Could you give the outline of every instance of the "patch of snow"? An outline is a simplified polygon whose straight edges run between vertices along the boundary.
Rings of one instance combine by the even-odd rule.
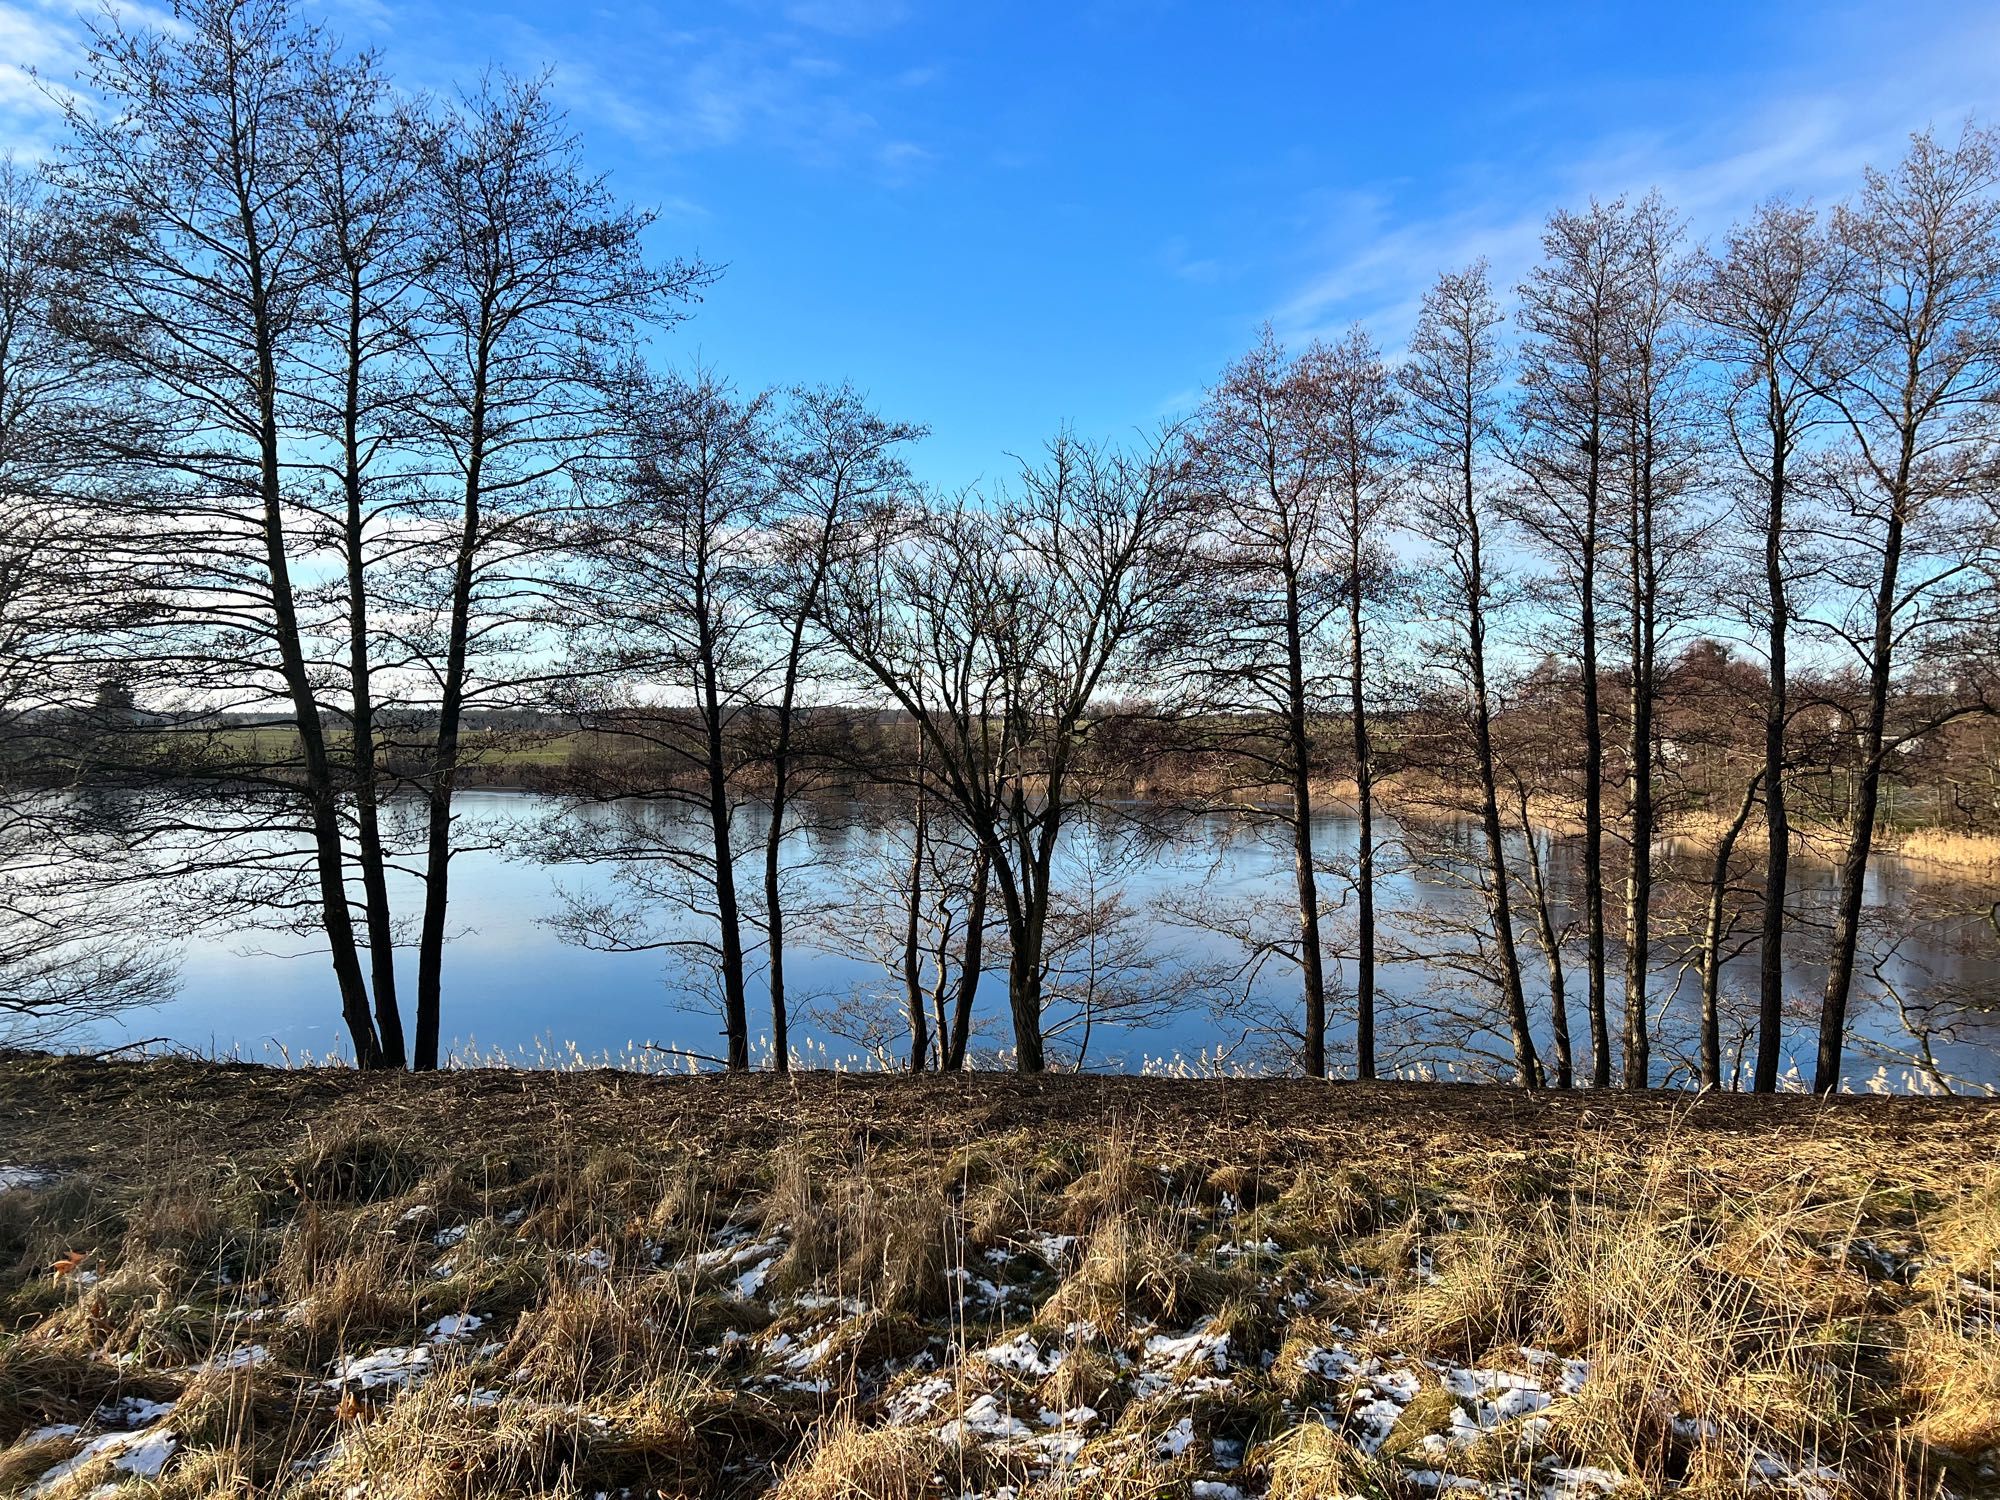
[[[985,1302],[1005,1302],[1011,1289],[974,1275],[965,1267],[951,1267],[943,1273],[948,1279],[959,1282],[962,1296]]]
[[[53,1169],[22,1165],[18,1166],[0,1166],[0,1194],[17,1189],[28,1190],[37,1189],[49,1186],[60,1180],[61,1174]]]
[[[1206,1364],[1219,1372],[1229,1369],[1228,1354],[1229,1335],[1225,1332],[1218,1334],[1207,1332],[1213,1321],[1206,1318],[1184,1336],[1153,1335],[1145,1341],[1144,1356],[1147,1365],[1179,1367],[1185,1364]]]
[[[1383,1398],[1379,1398],[1358,1407],[1353,1411],[1351,1419],[1355,1441],[1365,1454],[1373,1456],[1383,1445],[1402,1413],[1404,1404]]]
[[[440,1248],[450,1248],[459,1244],[468,1236],[470,1225],[457,1225],[440,1230],[433,1237],[433,1243]]]
[[[1344,1346],[1336,1345],[1310,1348],[1298,1357],[1298,1368],[1304,1373],[1329,1382],[1348,1379],[1359,1371],[1359,1362]]]
[[[1024,1331],[1013,1339],[980,1350],[980,1358],[999,1368],[1021,1376],[1044,1376],[1050,1374],[1063,1362],[1064,1354],[1060,1349],[1044,1350]]]
[[[1521,1352],[1532,1370],[1546,1382],[1550,1371],[1559,1368],[1555,1381],[1557,1393],[1564,1395],[1574,1395],[1581,1391],[1589,1376],[1591,1365],[1589,1360],[1574,1358],[1566,1359],[1544,1350],[1524,1346]]]
[[[259,1368],[269,1363],[272,1358],[270,1350],[263,1344],[238,1345],[193,1368],[203,1371],[226,1371]]]
[[[172,1401],[158,1401],[136,1396],[125,1396],[110,1402],[99,1408],[92,1421],[95,1425],[126,1430],[152,1425],[173,1411],[176,1403]]]
[[[1086,1427],[1096,1420],[1099,1414],[1096,1409],[1088,1406],[1079,1406],[1060,1412],[1045,1408],[1039,1413],[1039,1420],[1045,1427]]]
[[[427,1337],[435,1344],[459,1339],[467,1336],[484,1326],[485,1319],[479,1315],[467,1312],[459,1314],[448,1314],[435,1321],[426,1331]]]
[[[1545,1492],[1550,1500],[1582,1500],[1586,1496],[1613,1492],[1625,1483],[1625,1476],[1616,1471],[1594,1466],[1559,1466],[1549,1470],[1548,1476],[1553,1482]]]
[[[1191,1417],[1182,1417],[1160,1437],[1156,1446],[1160,1456],[1166,1458],[1176,1458],[1182,1455],[1196,1440]]]
[[[798,1348],[784,1361],[785,1367],[794,1372],[803,1372],[818,1364],[833,1350],[836,1334],[829,1332],[815,1343]]]
[[[1215,1255],[1222,1259],[1251,1255],[1278,1256],[1282,1254],[1282,1247],[1268,1238],[1261,1241],[1236,1241],[1226,1242],[1216,1247]]]
[[[344,1357],[336,1361],[334,1377],[326,1383],[337,1388],[352,1382],[367,1390],[383,1387],[400,1387],[419,1379],[429,1371],[432,1354],[430,1346],[391,1346],[359,1357]]]
[[[949,1375],[934,1375],[903,1389],[890,1396],[886,1404],[886,1414],[890,1425],[909,1425],[932,1414],[955,1389],[955,1379]]]
[[[1027,1424],[1011,1415],[998,1396],[989,1392],[981,1396],[965,1409],[961,1416],[937,1429],[941,1440],[962,1445],[975,1438],[992,1439],[1026,1438],[1033,1435]]]
[[[87,1465],[100,1459],[108,1459],[114,1468],[138,1478],[157,1478],[179,1447],[178,1437],[163,1428],[153,1428],[136,1432],[111,1433],[91,1441],[75,1454],[47,1471],[24,1492],[26,1498],[43,1494]]]
[[[740,1299],[750,1299],[761,1289],[770,1271],[786,1248],[786,1241],[781,1237],[773,1237],[751,1243],[732,1242],[700,1253],[694,1259],[698,1269],[714,1271],[738,1271],[732,1282],[733,1293]]]
[[[1042,1259],[1051,1269],[1060,1270],[1078,1244],[1077,1236],[1065,1234],[1041,1234],[1026,1242],[1036,1255]]]

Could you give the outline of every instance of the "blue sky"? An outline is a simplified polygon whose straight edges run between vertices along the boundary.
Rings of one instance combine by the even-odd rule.
[[[1401,5],[921,4],[882,0],[712,0],[705,4],[471,5],[441,0],[330,0],[323,13],[350,40],[383,48],[396,78],[438,88],[485,65],[550,70],[596,161],[631,198],[659,207],[658,244],[727,264],[727,275],[666,352],[710,361],[746,385],[851,377],[888,414],[931,424],[919,471],[948,486],[995,474],[1065,419],[1091,434],[1118,435],[1182,409],[1267,318],[1290,340],[1364,321],[1393,349],[1434,273],[1484,254],[1505,286],[1531,261],[1538,224],[1552,208],[1657,185],[1706,233],[1772,191],[1830,199],[1849,191],[1863,162],[1892,159],[1910,129],[2000,113],[2000,6],[1968,4]],[[73,5],[0,0],[0,142],[33,156],[52,138],[50,109],[20,69],[66,78],[76,41]]]

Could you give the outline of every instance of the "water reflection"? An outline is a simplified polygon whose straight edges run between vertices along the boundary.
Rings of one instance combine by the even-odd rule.
[[[1283,952],[1291,860],[1281,829],[1230,815],[1176,820],[1139,806],[1103,810],[1075,824],[1063,848],[1064,886],[1079,907],[1114,904],[1124,945],[1080,948],[1051,1057],[1097,1069],[1139,1069],[1164,1059],[1225,1058],[1230,1066],[1285,1066],[1296,1018],[1297,975]],[[718,1021],[699,970],[653,953],[586,952],[563,942],[550,924],[565,891],[589,898],[614,889],[614,871],[598,865],[545,866],[522,856],[512,837],[548,817],[652,820],[670,833],[694,815],[673,805],[571,812],[533,795],[467,793],[460,804],[472,847],[456,861],[443,1029],[454,1051],[625,1053],[649,1044],[708,1054],[719,1050]],[[1870,881],[1870,935],[1854,1012],[1847,1083],[1863,1088],[1887,1066],[1889,1079],[2000,1085],[2000,957],[1990,891],[1887,857]],[[1387,823],[1381,869],[1380,1029],[1385,1070],[1436,1076],[1504,1075],[1506,1046],[1479,975],[1483,930],[1472,828],[1423,828],[1416,859]],[[906,810],[880,804],[818,802],[787,841],[786,868],[793,918],[786,963],[798,1045],[813,1059],[868,1063],[871,1046],[896,1058],[900,982],[858,942],[909,844]],[[201,932],[186,943],[181,1000],[100,1028],[95,1045],[158,1035],[204,1050],[325,1057],[343,1049],[325,957],[289,938]],[[1687,1082],[1700,984],[1691,959],[1694,902],[1662,888],[1650,995],[1659,1035],[1655,1082]],[[1807,1073],[1835,875],[1826,864],[1794,859],[1787,1064]],[[1354,820],[1331,812],[1319,819],[1335,1015],[1328,1053],[1338,1067],[1345,1055],[1352,904],[1342,875],[1357,839]],[[1753,915],[1734,936],[1723,971],[1724,1037],[1731,1050],[1746,1037],[1756,981]],[[1004,1047],[1005,954],[990,949],[974,1050]],[[1557,923],[1569,920],[1580,881],[1576,845],[1556,837],[1544,849]],[[1574,1047],[1583,1073],[1588,1053],[1581,946],[1563,951]],[[1523,915],[1518,936],[1545,1052],[1548,1047],[1546,963]],[[752,805],[738,815],[746,903],[757,889],[765,815]],[[1614,940],[1609,963],[1614,1036],[1623,960]],[[1608,891],[1607,927],[1619,931],[1618,892]],[[415,881],[403,876],[395,898],[411,904]],[[763,989],[751,980],[753,1029]],[[662,911],[668,924],[702,919]]]

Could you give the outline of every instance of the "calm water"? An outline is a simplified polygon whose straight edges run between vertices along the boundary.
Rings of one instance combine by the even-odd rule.
[[[1281,1066],[1297,995],[1297,972],[1279,958],[1254,966],[1242,943],[1201,926],[1189,907],[1262,931],[1281,931],[1289,887],[1289,855],[1278,832],[1221,816],[1142,835],[1124,815],[1078,825],[1066,844],[1066,888],[1126,913],[1096,947],[1102,1005],[1067,1007],[1051,1056],[1096,1069],[1128,1069],[1222,1055],[1234,1066]],[[459,1055],[630,1054],[650,1043],[704,1053],[720,1051],[719,1028],[701,974],[658,953],[606,953],[568,945],[551,925],[565,891],[591,898],[617,889],[610,867],[540,864],[507,849],[509,833],[561,811],[541,798],[505,792],[463,795],[466,830],[491,842],[456,861],[444,1012],[446,1044]],[[1886,1063],[1891,1084],[1905,1083],[1897,1056],[1917,1050],[1890,997],[1892,987],[1911,1008],[1950,1004],[1953,1032],[1933,1039],[1933,1057],[1950,1076],[1984,1086],[2000,1082],[2000,949],[1989,920],[1991,896],[1886,859],[1870,897],[1882,914],[1872,976],[1857,999],[1848,1084],[1864,1088]],[[895,885],[907,831],[882,810],[845,804],[816,807],[813,826],[790,839],[794,941],[786,949],[796,1043],[810,1061],[868,1062],[854,1012],[891,1005],[898,991],[888,972],[827,938],[834,925],[865,929],[870,902]],[[1385,1063],[1410,1073],[1473,1077],[1499,1069],[1506,1047],[1484,1016],[1487,992],[1444,965],[1400,956],[1413,950],[1475,958],[1478,903],[1447,851],[1420,866],[1391,854],[1382,892],[1384,962],[1379,979]],[[180,1000],[97,1028],[92,1046],[160,1036],[205,1051],[261,1056],[337,1055],[345,1049],[325,956],[284,935],[198,932],[184,942]],[[1662,1033],[1656,1076],[1684,1082],[1697,982],[1678,960],[1680,920],[1669,900],[1662,908],[1652,998]],[[1831,871],[1797,860],[1797,923],[1788,987],[1803,1015],[1816,1005]],[[1004,967],[983,981],[981,1045],[1004,1045]],[[762,822],[754,808],[742,817],[745,904],[760,890]],[[1566,958],[1578,1068],[1588,1055],[1580,951]],[[1755,949],[1729,964],[1726,1007],[1743,1012],[1755,983]],[[1325,859],[1334,864],[1354,848],[1353,821],[1330,814],[1319,829]],[[1328,875],[1329,943],[1339,949],[1349,920],[1338,876]],[[1544,964],[1521,915],[1523,957],[1539,1002],[1546,994]],[[1572,854],[1558,841],[1549,851],[1552,885],[1559,891],[1575,876]],[[1802,1072],[1810,1072],[1811,1030],[1800,1018],[1787,1037]],[[662,917],[663,933],[699,937],[699,919]],[[761,968],[750,985],[754,1035],[765,1007]],[[1338,1016],[1329,1055],[1339,1064],[1348,1021]],[[1120,1022],[1118,1003],[1144,1007],[1143,1025]],[[1614,1033],[1622,958],[1612,954]],[[1443,836],[1472,851],[1469,828]],[[883,1033],[886,1049],[900,1056],[906,1042]],[[414,881],[396,893],[410,911]]]

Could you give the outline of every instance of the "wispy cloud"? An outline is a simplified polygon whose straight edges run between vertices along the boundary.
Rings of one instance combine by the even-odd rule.
[[[8,151],[25,160],[45,156],[52,143],[68,81],[82,53],[81,33],[67,16],[51,7],[31,6],[0,0],[0,151]]]
[[[1691,99],[1686,122],[1621,133],[1544,163],[1460,170],[1454,191],[1408,183],[1306,195],[1302,212],[1308,246],[1269,317],[1282,335],[1294,341],[1333,332],[1359,318],[1392,345],[1408,334],[1428,283],[1438,272],[1486,259],[1496,288],[1506,295],[1534,263],[1545,218],[1554,209],[1658,190],[1686,219],[1691,238],[1711,237],[1759,201],[1776,194],[1829,203],[1853,191],[1865,164],[1886,162],[1901,153],[1909,132],[1931,126],[1948,133],[1983,105],[1990,115],[2000,74],[2000,14],[1930,35],[1924,48],[1899,57],[1860,49],[1863,75],[1845,76],[1829,64],[1812,86],[1779,89],[1759,102],[1734,101],[1724,110]],[[1564,101],[1548,97],[1524,112],[1559,111]]]
[[[840,52],[850,37],[895,23],[895,8],[861,7],[871,15],[840,21],[831,7],[811,6],[811,31],[804,17],[785,12],[795,28],[750,33],[716,27],[646,34],[645,49],[633,49],[629,27],[616,36],[586,31],[558,36],[532,23],[516,22],[501,39],[510,66],[549,67],[565,100],[580,118],[602,122],[647,155],[667,158],[711,151],[766,150],[818,167],[870,171],[890,185],[907,179],[935,158],[935,150],[882,116],[883,102],[907,83],[852,67]]]

